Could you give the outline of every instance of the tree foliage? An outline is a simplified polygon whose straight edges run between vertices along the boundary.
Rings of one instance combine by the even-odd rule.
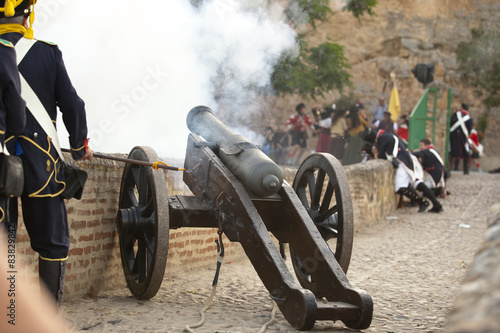
[[[360,0],[356,1],[348,1],[345,7],[344,6],[344,10],[350,11],[355,17],[359,19],[365,12],[370,15],[375,15],[374,11],[373,13],[373,8],[377,5],[377,0]]]
[[[273,87],[278,94],[297,94],[304,98],[310,97],[314,100],[335,88],[341,93],[346,86],[352,86],[351,76],[347,71],[350,67],[348,59],[344,56],[344,50],[342,46],[330,40],[311,48],[306,40],[307,37],[313,35],[320,24],[328,21],[334,12],[330,7],[330,0],[290,0],[286,12],[290,24],[298,30],[297,42],[300,47],[297,54],[284,56],[276,66],[272,78]],[[373,9],[377,3],[377,0],[348,0],[343,10],[350,11],[358,20],[364,13],[374,15]]]
[[[347,95],[341,95],[338,100],[335,101],[336,105],[336,108],[339,109],[349,110],[350,108],[356,104],[357,100],[356,96],[351,92]]]
[[[457,52],[457,56],[459,64],[459,71],[466,82],[476,88],[476,94],[487,107],[493,107],[500,106],[500,32],[496,31],[485,31],[481,29],[476,29],[472,31],[472,40],[460,43]]]
[[[347,57],[344,56],[343,47],[329,41],[315,47],[303,49],[299,57],[292,57],[283,59],[273,73],[273,84],[275,89],[281,93],[298,94],[304,97],[309,96],[315,99],[316,96],[323,96],[324,92],[334,89],[342,91],[345,85],[350,85],[351,75],[345,70],[350,67]]]

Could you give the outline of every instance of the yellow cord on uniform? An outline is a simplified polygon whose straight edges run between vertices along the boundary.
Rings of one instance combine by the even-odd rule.
[[[161,161],[156,161],[158,162],[153,163],[152,167],[154,170],[158,170],[159,169],[159,165],[161,164],[166,166],[170,166],[166,163]],[[178,171],[185,171],[185,169],[182,169],[178,168]]]
[[[33,39],[34,37],[33,25],[35,17],[34,11],[31,11],[30,15],[29,16],[29,25],[27,29],[25,34],[24,35],[25,38],[29,39]]]

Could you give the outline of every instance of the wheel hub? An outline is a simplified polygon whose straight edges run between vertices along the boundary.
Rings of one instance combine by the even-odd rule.
[[[116,218],[117,230],[120,235],[134,235],[141,231],[148,230],[151,228],[153,221],[152,217],[145,218],[141,216],[145,208],[137,206],[133,206],[129,208],[119,209]]]
[[[337,237],[338,233],[339,224],[338,219],[338,213],[333,213],[335,214],[329,216],[323,220],[318,220],[321,215],[319,211],[320,210],[308,209],[308,213],[311,218],[318,229],[318,230],[324,239],[327,240]]]

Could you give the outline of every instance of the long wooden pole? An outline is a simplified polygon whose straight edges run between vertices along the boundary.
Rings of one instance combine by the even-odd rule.
[[[159,163],[158,164],[151,162],[144,161],[118,157],[99,153],[93,153],[93,156],[99,158],[111,160],[128,163],[146,166],[151,166],[152,168],[155,164],[157,168],[158,168],[176,171],[183,171],[183,169],[180,169],[176,167],[166,165]],[[66,148],[62,148],[60,149],[64,152],[71,153],[71,150]]]

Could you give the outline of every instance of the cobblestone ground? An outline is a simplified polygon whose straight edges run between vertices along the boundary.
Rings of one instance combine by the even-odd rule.
[[[374,303],[374,313],[371,326],[363,332],[445,332],[443,327],[454,300],[457,289],[484,238],[489,207],[500,201],[500,175],[476,173],[466,176],[454,172],[448,183],[448,190],[451,194],[441,201],[445,210],[442,214],[425,213],[417,214],[417,208],[403,208],[397,210],[371,227],[361,230],[356,230],[352,260],[347,277],[354,287],[365,290],[372,296]],[[200,312],[210,293],[214,270],[207,269],[165,279],[157,296],[148,301],[141,301],[131,297],[127,289],[101,293],[96,299],[80,298],[67,301],[63,306],[66,316],[74,321],[76,330],[95,332],[181,332],[186,325],[194,325],[200,321]],[[216,295],[211,306],[206,313],[206,323],[195,332],[258,332],[271,317],[272,303],[263,285],[249,262],[230,263],[231,258],[226,258],[227,262],[223,265]],[[321,332],[351,332],[340,322],[325,321],[316,323],[312,331]],[[294,332],[278,310],[275,322],[267,328],[266,332]]]

